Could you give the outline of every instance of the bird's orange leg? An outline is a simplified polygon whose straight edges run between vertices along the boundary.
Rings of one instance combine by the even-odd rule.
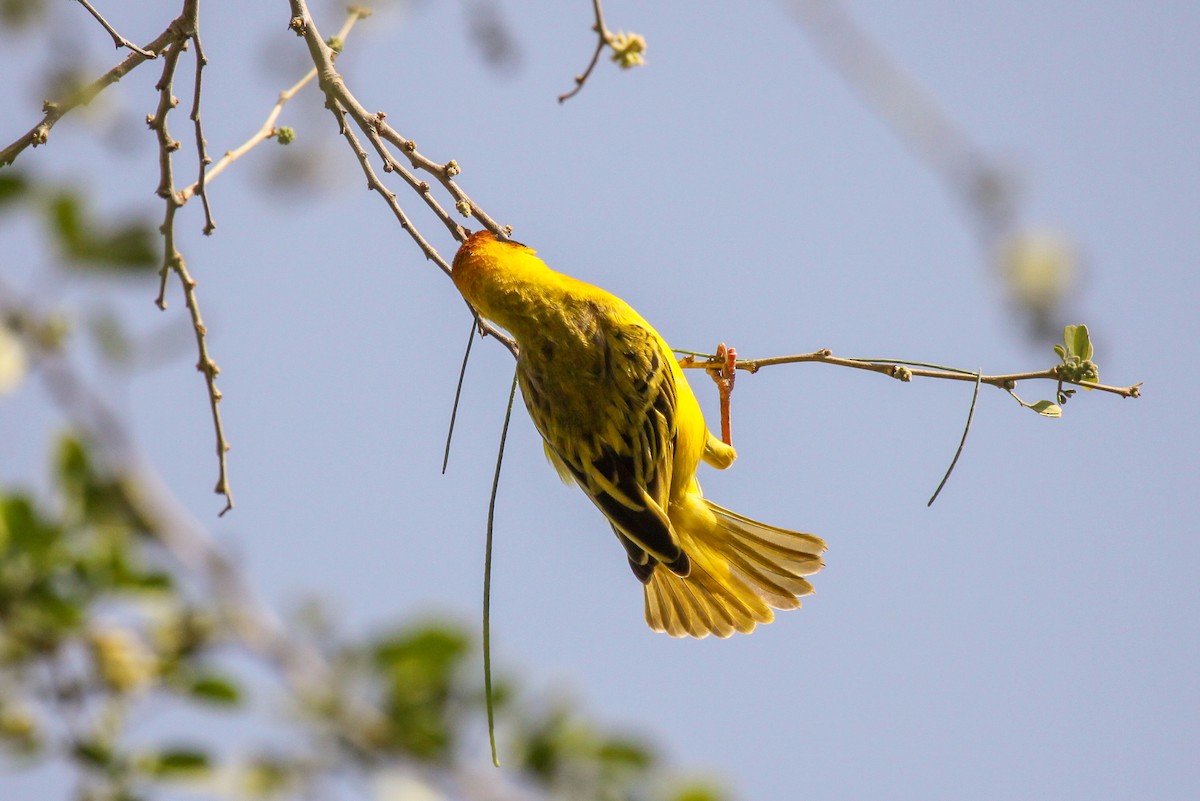
[[[737,358],[735,349],[720,342],[717,348],[715,360],[705,369],[718,387],[720,402],[722,441],[727,445],[732,446],[730,401],[735,379]]]

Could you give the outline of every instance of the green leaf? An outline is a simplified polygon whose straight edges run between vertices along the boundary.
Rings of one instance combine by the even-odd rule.
[[[180,747],[165,750],[155,755],[148,756],[139,762],[139,767],[144,771],[160,778],[168,779],[189,778],[205,772],[209,769],[211,762],[207,752],[194,748]]]
[[[215,674],[205,674],[195,679],[188,691],[190,695],[202,701],[217,705],[228,706],[235,706],[241,701],[241,690],[231,679]]]
[[[611,765],[634,769],[648,769],[654,763],[654,755],[642,743],[629,739],[611,738],[599,747],[597,754],[599,760]]]
[[[1028,407],[1042,416],[1049,418],[1060,418],[1062,415],[1062,408],[1048,400],[1042,400],[1031,404]]]
[[[54,459],[55,477],[60,488],[67,494],[76,498],[82,496],[84,489],[93,481],[90,458],[82,442],[70,433],[61,436],[56,446]]]
[[[49,219],[52,233],[57,237],[60,247],[67,253],[72,253],[79,247],[84,237],[81,202],[77,195],[67,192],[62,192],[52,198],[48,208]]]
[[[89,218],[82,199],[71,191],[63,191],[54,196],[48,205],[48,223],[63,255],[73,266],[88,269],[106,269],[121,272],[147,271],[157,266],[158,253],[155,247],[154,227],[148,222],[134,221],[107,228],[96,221]]]
[[[0,208],[18,202],[28,193],[29,185],[22,174],[5,171],[0,174]]]
[[[107,744],[94,740],[82,740],[76,742],[72,748],[72,756],[82,763],[91,767],[102,768],[109,766],[112,762],[114,757],[112,750]]]
[[[1065,326],[1064,335],[1068,342],[1070,351],[1084,361],[1091,360],[1093,355],[1093,349],[1090,339],[1088,330],[1086,325],[1077,325],[1073,326]]]
[[[142,571],[134,570],[122,565],[123,569],[116,572],[114,583],[116,587],[125,590],[140,591],[148,593],[161,593],[171,590],[174,586],[174,578],[168,573],[160,571]]]
[[[693,784],[685,787],[672,797],[672,801],[724,801],[725,796],[714,788],[705,785]]]

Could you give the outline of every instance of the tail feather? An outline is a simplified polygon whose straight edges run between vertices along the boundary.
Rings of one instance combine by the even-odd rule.
[[[693,572],[685,579],[665,570],[656,569],[650,583],[645,588],[646,618],[652,629],[678,637],[690,636],[701,639],[711,633],[721,638],[729,637],[735,632],[750,633],[758,622],[769,622],[773,616],[770,608],[753,595],[753,591],[736,579],[732,586],[720,583],[702,567],[693,563]]]
[[[800,597],[811,594],[813,586],[803,577],[821,570],[825,544],[819,537],[758,523],[694,495],[672,512],[672,520],[684,552],[691,556],[692,572],[685,578],[656,566],[645,587],[645,615],[650,628],[677,637],[731,636],[734,632],[749,633],[757,624],[772,622],[775,609],[785,610],[800,607]]]

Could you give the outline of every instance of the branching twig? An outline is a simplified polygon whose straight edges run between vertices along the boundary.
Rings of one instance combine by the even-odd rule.
[[[216,384],[219,368],[209,354],[206,329],[195,290],[196,283],[189,273],[186,262],[176,246],[174,224],[176,213],[183,203],[174,185],[172,155],[182,144],[170,136],[167,123],[170,111],[179,104],[172,92],[173,80],[180,56],[190,40],[198,41],[198,0],[186,0],[179,22],[181,37],[165,53],[163,73],[156,87],[160,95],[156,113],[147,121],[155,132],[159,146],[160,180],[157,193],[165,202],[164,220],[160,229],[164,242],[163,264],[160,270],[160,286],[156,304],[162,309],[166,308],[166,284],[169,273],[173,272],[178,276],[195,333],[198,355],[197,369],[204,375],[214,427],[219,473],[214,491],[225,497],[226,503],[219,515],[227,513],[234,505],[228,474],[227,456],[230,446],[225,435],[219,407],[222,395]],[[202,136],[199,121],[199,72],[203,56],[198,53],[196,93],[193,111],[197,135]],[[201,161],[201,183],[203,178],[205,156],[202,143],[198,145]],[[211,219],[208,215],[206,206],[206,233],[210,233]]]
[[[1062,377],[1057,366],[1039,371],[993,375],[980,375],[976,372],[922,363],[888,359],[862,359],[835,357],[829,349],[822,349],[811,353],[756,359],[738,359],[735,367],[753,373],[764,367],[785,364],[815,362],[876,372],[907,382],[913,377],[921,377],[983,383],[1010,391],[1019,381],[1041,379],[1056,381],[1127,397],[1140,397],[1141,383],[1126,387],[1111,386],[1087,381],[1075,381]],[[685,356],[680,362],[682,367],[710,369],[722,363],[714,356],[677,350]]]
[[[204,211],[205,221],[203,233],[210,236],[216,226],[212,216],[206,189],[206,168],[213,160],[207,155],[200,114],[200,107],[202,83],[202,72],[207,63],[199,36],[197,23],[197,30],[191,37],[195,50],[195,79],[193,103],[190,119],[194,122],[194,132],[198,154],[199,176],[196,185],[196,193],[201,199]],[[183,201],[181,198],[178,202],[182,205]]]
[[[450,274],[450,265],[420,233],[399,205],[395,194],[384,185],[375,172],[358,136],[348,129],[347,116],[370,142],[383,162],[385,172],[397,172],[421,198],[458,241],[467,237],[467,230],[453,219],[432,194],[430,184],[420,180],[391,154],[385,142],[399,147],[413,167],[433,175],[455,201],[455,209],[465,216],[473,216],[499,238],[508,239],[508,229],[502,228],[465,194],[453,179],[460,172],[456,161],[439,164],[419,153],[414,142],[404,137],[387,123],[385,112],[370,113],[349,90],[333,63],[335,52],[322,38],[312,19],[305,0],[289,0],[293,16],[289,26],[305,41],[315,65],[320,85],[327,98],[327,106],[338,122],[339,130],[350,145],[367,177],[369,188],[379,193],[399,221],[428,259],[432,261],[446,274]],[[516,344],[506,335],[481,318],[480,332],[497,338],[515,356]]]
[[[146,119],[147,123],[155,133],[159,148],[160,181],[155,193],[165,201],[165,216],[159,230],[164,239],[164,259],[159,272],[160,284],[156,302],[160,309],[166,309],[165,291],[169,273],[181,256],[175,245],[174,217],[179,205],[174,188],[172,155],[182,144],[170,135],[167,125],[169,113],[179,102],[172,92],[174,74],[186,40],[174,43],[165,53],[162,76],[155,88],[159,93],[159,101],[154,115]]]
[[[434,176],[453,197],[457,211],[465,216],[473,216],[499,238],[507,238],[507,231],[480,209],[452,179],[460,171],[456,162],[438,163],[419,153],[415,142],[404,137],[387,123],[385,113],[370,113],[348,89],[343,79],[333,66],[333,51],[322,39],[309,11],[305,0],[289,0],[293,15],[290,27],[305,40],[312,58],[318,70],[320,85],[325,94],[341,105],[377,149],[384,148],[379,138],[398,147],[413,166]],[[460,242],[466,238],[466,230],[455,222],[437,203],[424,183],[402,174]],[[385,170],[397,167],[396,161],[389,156],[385,163]]]
[[[36,147],[46,143],[51,129],[64,116],[75,108],[87,105],[107,87],[117,82],[135,68],[152,57],[142,53],[161,53],[164,48],[174,45],[186,37],[181,34],[183,15],[177,18],[155,39],[139,52],[133,52],[102,76],[64,99],[56,101],[46,100],[43,104],[43,119],[24,135],[0,151],[0,167],[12,164],[20,153],[29,147]]]
[[[302,78],[289,88],[281,92],[263,124],[258,131],[237,148],[228,151],[208,169],[205,176],[206,184],[223,172],[226,168],[266,140],[275,137],[279,131],[276,127],[276,123],[285,106],[294,96],[317,76],[317,71],[314,67]],[[364,15],[361,9],[351,8],[346,21],[340,31],[336,34],[336,38],[344,42],[354,25]],[[198,182],[179,191],[180,203],[185,203],[193,196],[199,193],[200,186]]]
[[[592,56],[584,72],[575,76],[575,84],[574,88],[558,97],[558,102],[562,103],[574,96],[582,89],[598,62],[599,58],[605,47],[609,45],[611,39],[611,35],[606,27],[601,0],[593,0],[593,5],[595,17],[595,22],[593,29],[597,35],[597,44]]]
[[[140,48],[118,33],[113,27],[87,0],[77,0],[105,29],[109,33],[113,40],[116,48],[126,48],[149,59],[155,59],[158,54],[152,50]]]

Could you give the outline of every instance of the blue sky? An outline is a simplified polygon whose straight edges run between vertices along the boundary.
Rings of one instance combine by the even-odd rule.
[[[691,643],[652,634],[642,622],[640,590],[606,524],[580,492],[560,485],[524,412],[514,414],[498,505],[492,624],[497,660],[577,699],[605,722],[661,737],[676,764],[724,778],[740,799],[1191,799],[1200,780],[1200,715],[1196,515],[1197,431],[1190,409],[1200,387],[1186,354],[1196,342],[1200,278],[1199,7],[1186,3],[957,2],[853,3],[852,12],[972,139],[1020,177],[1020,228],[1064,230],[1079,247],[1085,272],[1065,321],[1089,324],[1106,383],[1147,382],[1141,400],[1080,392],[1057,422],[1039,419],[996,390],[982,392],[965,453],[937,504],[924,506],[958,444],[971,386],[893,380],[819,365],[780,367],[740,377],[733,401],[737,465],[700,475],[709,497],[751,517],[820,534],[830,545],[814,598],[751,636]],[[624,73],[603,62],[580,96],[556,104],[592,51],[590,3],[502,3],[522,58],[510,74],[488,69],[469,42],[460,3],[386,8],[357,29],[338,65],[355,93],[437,161],[458,160],[465,191],[555,267],[623,295],[676,347],[706,351],[725,340],[747,358],[830,348],[842,355],[903,357],[1001,373],[1049,366],[1051,341],[1031,343],[952,196],[827,64],[781,3],[608,3],[608,26],[646,35],[648,66]],[[450,283],[426,261],[373,195],[312,88],[286,108],[282,122],[324,153],[319,186],[263,191],[268,154],[253,153],[210,187],[218,231],[205,240],[197,206],[185,208],[182,245],[197,281],[221,375],[236,510],[219,521],[207,401],[190,352],[182,297],[160,314],[150,283],[110,287],[49,280],[35,229],[0,226],[5,280],[79,310],[116,309],[133,330],[181,338],[180,357],[151,372],[105,379],[136,424],[140,444],[187,507],[238,555],[262,591],[282,608],[316,592],[357,632],[428,610],[478,618],[487,496],[513,363],[496,343],[479,343],[467,378],[449,474],[440,475],[442,444],[469,320]],[[246,139],[305,66],[283,2],[205,9],[205,121],[216,154]],[[152,109],[152,74],[139,70],[92,118],[114,150],[94,147],[89,128],[70,118],[18,164],[48,178],[85,181],[103,197],[105,215],[156,208],[153,140],[139,120]],[[27,479],[43,471],[45,434],[57,419],[35,384],[0,402],[0,479]],[[116,60],[104,34],[72,6],[54,37],[4,41],[0,71],[43,66],[52,45],[85,48],[97,74]],[[34,123],[41,97],[6,82],[0,89],[0,139],[7,143]],[[149,40],[165,25],[124,1],[103,8],[130,39]],[[403,191],[399,198],[447,258],[454,243]],[[693,386],[715,418],[716,394],[702,377]],[[317,9],[324,34],[337,30],[340,10]],[[1023,397],[1049,397],[1053,388],[1027,385]]]

